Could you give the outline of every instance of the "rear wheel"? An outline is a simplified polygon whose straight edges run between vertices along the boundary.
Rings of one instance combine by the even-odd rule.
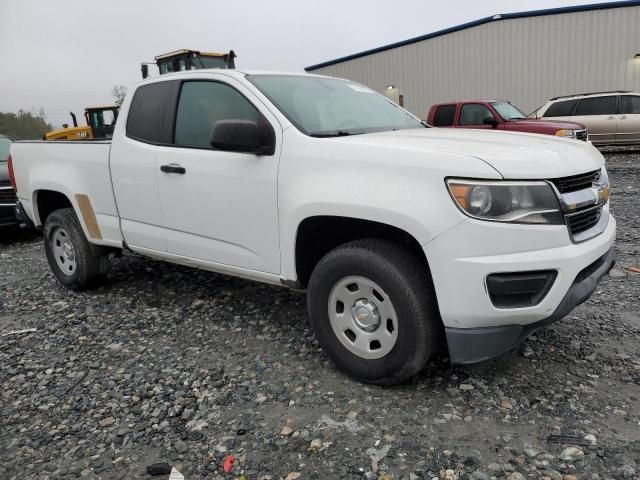
[[[73,208],[64,208],[52,212],[46,219],[44,230],[44,243],[46,255],[51,269],[58,280],[69,289],[76,290],[82,290],[97,286],[106,274],[108,270],[109,260],[105,250],[101,247],[90,244],[87,240]]]
[[[437,351],[441,336],[440,321],[429,276],[423,264],[404,248],[391,242],[379,240],[360,240],[345,244],[328,253],[318,264],[312,274],[308,291],[308,305],[310,321],[317,338],[330,358],[342,369],[359,380],[382,385],[389,385],[403,382],[417,374]]]

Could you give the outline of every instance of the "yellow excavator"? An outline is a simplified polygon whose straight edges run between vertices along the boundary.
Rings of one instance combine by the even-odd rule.
[[[63,124],[63,128],[46,133],[44,140],[83,140],[92,139],[111,138],[119,112],[119,106],[115,105],[110,106],[90,107],[85,109],[84,113],[85,117],[86,125],[79,127],[75,114],[70,112],[73,123],[72,128],[67,124]]]
[[[196,50],[182,49],[165,54],[159,55],[154,58],[155,62],[146,62],[141,64],[142,77],[144,79],[149,76],[149,65],[157,65],[160,75],[187,70],[215,68],[228,69],[234,69],[236,55],[233,50],[226,53],[205,52]]]
[[[157,65],[160,75],[187,70],[214,68],[229,69],[234,69],[236,55],[233,50],[226,53],[205,52],[196,50],[183,49],[156,56],[153,62],[146,62],[141,64],[142,75],[143,79],[149,77],[149,65]],[[72,127],[65,123],[62,129],[55,130],[46,134],[44,140],[82,140],[106,138],[111,138],[119,112],[119,106],[114,105],[99,107],[91,107],[85,109],[86,126],[79,126],[75,114],[70,112],[73,123]]]

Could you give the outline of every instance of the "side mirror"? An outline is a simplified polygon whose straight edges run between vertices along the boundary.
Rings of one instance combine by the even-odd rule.
[[[488,116],[483,119],[483,124],[492,126],[492,128],[496,128],[498,124],[497,120],[492,116]]]
[[[144,79],[148,78],[149,74],[148,69],[148,65],[146,64],[141,64],[141,68],[142,78]]]
[[[214,125],[211,137],[210,143],[212,147],[218,150],[246,153],[251,153],[257,155],[272,155],[275,150],[275,135],[271,126],[265,121],[257,123],[250,120],[223,120],[217,121]]]

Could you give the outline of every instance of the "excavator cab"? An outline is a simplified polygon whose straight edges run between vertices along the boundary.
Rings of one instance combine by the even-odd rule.
[[[119,107],[115,106],[106,106],[104,107],[94,107],[85,109],[85,117],[87,124],[91,129],[92,134],[92,138],[110,138],[112,137],[119,110]]]
[[[86,126],[79,126],[75,114],[70,112],[73,123],[72,128],[68,124],[64,124],[62,129],[52,131],[45,134],[44,140],[76,140],[99,139],[110,138],[112,137],[119,110],[117,104],[112,106],[90,107],[85,109],[85,114]]]
[[[229,69],[234,69],[236,55],[233,50],[226,53],[205,52],[194,50],[183,49],[154,57],[155,63],[159,70],[160,75],[175,72],[190,70],[214,68]],[[143,63],[141,66],[143,79],[149,76],[148,67],[149,63]]]

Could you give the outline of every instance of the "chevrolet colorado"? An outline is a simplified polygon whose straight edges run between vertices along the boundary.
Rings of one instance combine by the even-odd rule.
[[[616,259],[613,251],[616,223],[608,207],[609,182],[602,155],[589,143],[535,134],[430,128],[406,111],[370,89],[347,80],[308,75],[222,70],[202,70],[171,74],[141,82],[129,91],[110,141],[17,142],[11,148],[10,170],[19,200],[18,210],[44,231],[45,250],[52,272],[65,287],[78,290],[96,285],[106,274],[111,254],[128,251],[153,258],[307,291],[308,314],[314,333],[331,360],[357,379],[378,384],[394,384],[412,377],[440,350],[446,351],[452,363],[470,363],[488,359],[514,347],[532,331],[561,318],[589,297]]]

